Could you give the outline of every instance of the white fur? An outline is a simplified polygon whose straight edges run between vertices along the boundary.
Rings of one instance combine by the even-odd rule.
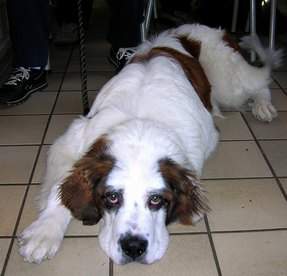
[[[259,68],[249,65],[244,59],[240,53],[229,47],[222,40],[223,35],[226,34],[224,30],[210,28],[196,24],[192,25],[183,25],[172,32],[177,35],[181,35],[186,34],[189,38],[197,40],[201,42],[201,50],[199,60],[212,86],[212,100],[215,111],[219,111],[220,106],[239,109],[247,100],[254,100],[252,111],[253,115],[259,120],[271,122],[277,116],[277,112],[271,101],[271,93],[269,89],[269,85],[271,81],[271,71],[272,67],[277,67],[280,63],[281,51],[268,51],[264,49],[257,38],[244,38],[242,44],[248,49],[256,51],[264,63],[265,61],[265,66]]]
[[[124,192],[124,204],[117,213],[106,214],[103,218],[101,231],[99,237],[100,245],[109,256],[117,263],[126,263],[121,251],[117,250],[118,246],[117,240],[122,235],[129,233],[135,236],[142,236],[147,240],[149,245],[146,256],[142,262],[147,263],[154,263],[160,259],[167,249],[169,237],[165,222],[165,213],[162,209],[157,212],[151,212],[146,205],[147,194],[158,191],[166,186],[158,170],[157,161],[165,156],[170,155],[179,160],[183,158],[181,150],[176,143],[172,141],[172,134],[164,128],[147,120],[132,120],[115,127],[109,137],[112,139],[113,143],[111,150],[112,155],[118,157],[116,165],[117,169],[110,174],[106,185],[113,187],[116,191],[122,189]]]
[[[59,186],[69,174],[75,162],[83,156],[95,140],[103,134],[107,134],[113,145],[111,149],[112,155],[116,157],[118,170],[112,171],[106,184],[117,189],[123,188],[125,192],[125,204],[115,218],[113,214],[106,214],[103,219],[99,240],[102,247],[113,260],[118,263],[123,263],[122,256],[117,250],[117,239],[120,233],[130,232],[138,234],[149,233],[149,246],[144,262],[152,263],[160,259],[166,250],[168,243],[168,235],[165,223],[165,213],[161,210],[157,213],[152,213],[146,208],[145,197],[150,191],[159,190],[165,186],[157,170],[156,164],[161,158],[170,157],[177,162],[193,169],[199,177],[204,161],[214,149],[218,140],[218,134],[215,128],[211,114],[205,109],[179,66],[165,58],[159,57],[146,64],[132,64],[127,66],[104,87],[96,99],[87,118],[80,118],[74,121],[66,133],[55,142],[49,153],[47,172],[40,196],[40,217],[19,236],[20,253],[25,261],[38,263],[54,256],[59,247],[71,217],[69,211],[56,199],[58,194]],[[132,204],[135,200],[138,204],[138,210],[134,209]],[[132,216],[134,212],[142,214],[136,218]],[[131,220],[134,226],[131,228]]]
[[[104,213],[99,240],[104,251],[117,263],[125,263],[125,258],[118,248],[118,237],[127,233],[144,236],[149,243],[143,263],[152,263],[158,261],[166,251],[168,244],[168,234],[165,222],[165,212],[161,209],[157,212],[151,212],[146,205],[147,195],[166,187],[158,170],[157,163],[161,158],[169,157],[179,164],[192,170],[199,179],[204,162],[214,150],[218,142],[218,133],[214,125],[212,114],[205,108],[179,65],[166,57],[156,57],[147,63],[129,64],[105,85],[95,100],[88,116],[79,118],[74,121],[64,135],[57,139],[49,153],[47,171],[39,198],[40,213],[38,219],[18,236],[20,253],[25,261],[40,263],[42,261],[53,257],[59,248],[71,218],[70,211],[59,202],[59,187],[70,173],[74,165],[89,149],[96,139],[105,133],[112,143],[109,152],[117,162],[107,178],[107,186],[123,191],[124,203],[117,213]],[[213,30],[197,25],[189,25],[160,35],[154,42],[143,44],[139,52],[144,52],[154,46],[170,46],[186,54],[186,52],[173,35],[185,33],[202,41],[202,53],[200,60],[212,85],[213,103],[238,107],[250,96],[255,98],[255,115],[261,119],[270,121],[274,116],[270,112],[270,94],[267,86],[269,82],[269,69],[254,69],[244,63],[238,55],[222,44],[220,38],[223,31]]]

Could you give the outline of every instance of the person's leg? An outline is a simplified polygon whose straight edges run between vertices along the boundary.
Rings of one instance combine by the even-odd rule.
[[[44,69],[48,61],[48,41],[50,32],[49,27],[48,2],[47,0],[9,0],[7,3],[7,11],[10,28],[10,32],[13,50],[14,50],[14,69],[7,81],[4,84],[0,90],[0,104],[11,105],[17,105],[27,100],[31,94],[44,88],[47,86],[46,73]]]
[[[106,39],[115,47],[122,48],[135,47],[141,42],[140,25],[143,21],[144,1],[142,0],[108,0],[110,8],[110,22],[108,34]]]
[[[110,21],[109,30],[107,36],[107,40],[112,44],[111,52],[109,57],[109,61],[115,65],[118,70],[120,70],[123,68],[131,54],[135,51],[135,47],[141,42],[141,31],[140,31],[142,20],[143,22],[144,0],[107,0],[110,7]]]
[[[49,27],[48,0],[9,0],[6,4],[10,28],[11,38],[14,51],[14,63],[16,67],[45,67],[48,59],[48,41],[50,33]]]

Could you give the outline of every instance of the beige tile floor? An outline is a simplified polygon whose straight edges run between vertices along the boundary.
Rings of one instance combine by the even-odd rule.
[[[32,96],[29,101],[17,107],[0,109],[0,244],[0,269],[3,275],[11,276],[26,275],[138,275],[196,275],[203,276],[222,275],[226,276],[239,275],[287,275],[287,206],[286,201],[287,179],[287,71],[282,70],[274,72],[272,85],[273,101],[279,112],[279,117],[270,124],[256,121],[249,112],[224,112],[225,118],[217,118],[216,121],[221,130],[221,141],[217,150],[204,168],[203,181],[212,209],[203,221],[193,228],[176,225],[170,227],[171,239],[167,255],[158,263],[147,266],[133,263],[125,266],[119,266],[112,263],[99,247],[97,236],[100,226],[86,227],[76,220],[72,222],[61,247],[55,258],[38,265],[24,263],[19,256],[15,238],[19,232],[35,219],[37,214],[34,201],[45,170],[47,150],[55,138],[62,133],[72,120],[82,112],[81,100],[78,50],[63,51],[56,49],[51,45],[50,55],[52,73],[49,77],[49,85],[47,89]],[[107,61],[109,46],[105,41],[105,25],[96,24],[93,34],[89,34],[87,50],[89,96],[91,101],[101,86],[114,75],[114,69]]]

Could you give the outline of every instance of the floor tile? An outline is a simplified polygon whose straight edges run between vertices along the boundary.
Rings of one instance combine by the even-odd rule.
[[[246,180],[225,180],[205,181],[205,185],[208,195],[209,204],[212,210],[212,211],[208,213],[208,220],[212,231],[224,231],[243,230],[264,229],[287,228],[287,205],[285,199],[280,190],[275,180],[271,179],[250,179]]]
[[[217,117],[215,119],[215,123],[218,127],[220,132],[220,139],[223,140],[253,140],[253,138],[249,130],[240,113],[238,112],[226,112],[221,115],[225,116],[223,118]]]
[[[6,255],[8,251],[9,245],[11,240],[7,238],[3,239],[0,239],[0,271],[2,271],[3,267],[6,257]]]
[[[287,195],[287,180],[285,177],[284,179],[280,179],[280,181]]]
[[[83,112],[82,101],[82,96],[81,91],[75,91],[71,92],[62,92],[59,97],[55,108],[55,114],[68,113],[74,113],[79,114]]]
[[[262,155],[255,142],[251,141],[235,141],[229,142],[220,142],[218,147],[214,154],[207,162],[204,168],[203,175],[203,179],[226,178],[238,178],[261,177],[268,177],[272,176],[272,175]]]
[[[20,105],[11,107],[1,108],[0,109],[0,115],[12,115],[41,114],[50,114],[51,111],[56,97],[57,92],[48,92],[42,91],[32,95],[30,99],[26,102]]]
[[[44,133],[48,119],[48,116],[44,115],[40,115],[38,116],[0,116],[1,133],[0,140],[0,144],[4,145],[29,144],[37,144],[41,143]]]
[[[269,86],[271,89],[278,88],[279,88],[278,84],[272,79],[272,80]]]
[[[60,74],[66,71],[67,65],[69,61],[69,56],[62,58],[56,58],[50,59],[50,65],[52,73],[52,74],[57,73],[60,75],[62,75]]]
[[[135,270],[137,276],[156,275],[174,276],[175,275],[187,276],[198,275],[207,275],[209,276],[218,275],[216,269],[207,235],[190,235],[186,236],[172,236],[170,240],[168,251],[161,261],[152,265],[143,265],[132,263],[124,266],[114,265],[114,275],[117,276],[123,275],[127,276],[131,275],[135,276]]]
[[[28,194],[26,199],[22,214],[20,220],[17,231],[17,235],[18,235],[35,220],[37,219],[37,217],[38,213],[36,195],[37,197],[40,188],[39,185],[31,185],[29,188]]]
[[[47,158],[48,151],[50,147],[49,145],[43,145],[40,152],[37,162],[35,170],[33,175],[32,182],[33,183],[42,183],[46,172]]]
[[[271,165],[274,170],[276,175],[280,177],[286,177],[287,175],[287,140],[282,140],[284,141],[260,141],[260,145],[261,145]]]
[[[277,72],[273,72],[272,75],[275,80],[279,83],[281,87],[286,88],[287,88],[287,83],[286,72],[281,72],[275,71]]]
[[[213,234],[213,238],[220,265],[222,274],[227,276],[258,275],[262,276],[279,275],[283,276],[286,275],[287,267],[286,256],[287,258],[287,231],[272,231],[270,232],[240,233],[220,234]]]
[[[44,143],[47,144],[52,144],[55,140],[57,138],[65,132],[75,118],[76,118],[81,114],[73,115],[53,115],[46,135]]]
[[[56,92],[58,92],[59,89],[63,79],[64,75],[64,73],[62,72],[58,72],[54,71],[54,67],[51,72],[51,74],[48,74],[47,77],[48,83],[48,87],[46,87],[44,91],[47,92],[51,91]]]
[[[0,147],[0,184],[26,183],[28,182],[31,174],[38,150],[38,146],[17,146],[13,147]]]
[[[21,218],[18,229],[18,235],[35,220],[37,219],[38,215],[37,203],[36,199],[38,194],[40,191],[40,186],[38,185],[32,185],[34,186],[30,186],[29,190]],[[100,224],[100,223],[94,226],[84,226],[81,221],[75,220],[77,219],[72,219],[72,220],[67,230],[66,235],[70,236],[75,235],[93,235],[97,236],[99,232]]]
[[[83,108],[82,92],[80,91],[74,91],[70,92],[61,92],[57,101],[53,115],[65,114],[83,114],[84,106]],[[95,98],[98,93],[98,91],[88,91],[88,105],[91,107]]]
[[[88,72],[87,75],[87,79],[88,91],[91,90],[97,90],[101,89],[106,82],[114,75],[114,72],[110,71],[98,71],[94,72]],[[65,91],[81,90],[81,77],[79,73],[77,72],[68,72],[65,76],[62,87],[62,90]]]
[[[270,123],[266,123],[256,120],[251,113],[245,113],[244,115],[253,132],[257,139],[287,139],[287,112],[279,112],[279,116]]]
[[[0,200],[1,204],[0,213],[1,220],[0,229],[0,235],[3,236],[12,236],[15,226],[18,215],[19,210],[22,203],[23,198],[26,188],[26,186],[1,186],[0,184]]]
[[[208,231],[206,229],[206,227],[204,221],[204,220],[199,221],[196,225],[192,226],[187,226],[176,223],[168,225],[169,233],[175,234],[178,233],[200,233]]]
[[[97,238],[68,238],[64,239],[59,250],[53,259],[44,262],[38,265],[24,262],[18,254],[18,247],[14,244],[11,256],[7,268],[6,275],[27,275],[31,276],[46,275],[60,276],[67,275],[78,275],[85,276],[94,275],[109,276],[109,259],[100,248],[98,242]]]
[[[108,60],[108,56],[91,56],[93,57],[89,57],[89,58],[86,62],[87,71],[106,71],[115,72],[115,68]],[[69,65],[67,69],[67,72],[80,72],[80,67],[81,69],[79,58],[77,57],[72,57]]]
[[[286,111],[287,109],[287,98],[285,93],[280,89],[271,89],[272,97],[272,102],[275,107],[278,111]]]

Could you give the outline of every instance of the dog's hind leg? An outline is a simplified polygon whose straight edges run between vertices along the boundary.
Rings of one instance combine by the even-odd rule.
[[[279,115],[278,114],[276,108],[272,105],[271,100],[271,94],[269,88],[265,88],[256,94],[254,98],[254,102],[252,108],[252,113],[258,120],[270,122],[275,118]]]

